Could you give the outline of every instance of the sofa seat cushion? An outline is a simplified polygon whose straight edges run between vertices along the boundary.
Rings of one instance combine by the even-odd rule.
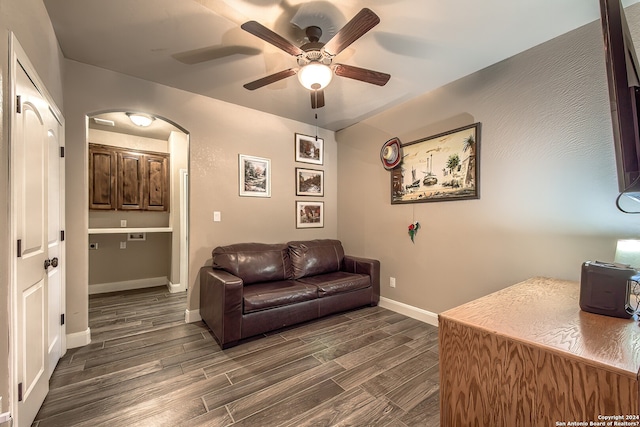
[[[245,286],[243,290],[243,302],[245,314],[271,308],[283,306],[316,299],[318,296],[318,290],[315,286],[291,280],[279,281],[262,283]]]
[[[370,287],[370,278],[368,275],[351,273],[340,271],[313,276],[304,277],[297,280],[299,282],[316,286],[318,290],[318,297],[324,297],[365,288]]]

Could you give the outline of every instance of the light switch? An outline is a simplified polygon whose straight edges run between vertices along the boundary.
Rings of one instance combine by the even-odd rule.
[[[214,211],[214,222],[221,222],[221,212],[219,211]]]
[[[126,249],[127,245],[127,242],[125,241],[121,241],[120,244],[120,249]]]

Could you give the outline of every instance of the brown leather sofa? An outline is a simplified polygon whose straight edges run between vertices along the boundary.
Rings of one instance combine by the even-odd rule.
[[[242,339],[316,318],[366,305],[378,305],[380,290],[380,265],[378,260],[355,257],[345,255],[340,240],[325,240],[295,241],[284,244],[245,243],[215,248],[212,253],[214,266],[202,267],[200,273],[200,314],[223,349],[230,347]]]

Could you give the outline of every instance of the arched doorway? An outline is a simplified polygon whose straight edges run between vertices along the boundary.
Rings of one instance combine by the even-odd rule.
[[[89,204],[88,208],[89,226],[89,295],[101,293],[165,285],[172,292],[185,292],[188,287],[188,177],[189,135],[184,129],[167,119],[149,114],[121,110],[97,112],[88,116],[87,140],[89,156]],[[145,126],[134,123],[137,114],[150,122]]]

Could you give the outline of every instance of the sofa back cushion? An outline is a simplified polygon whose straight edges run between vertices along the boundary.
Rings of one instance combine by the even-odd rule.
[[[289,257],[288,246],[284,244],[243,243],[215,248],[212,253],[213,267],[224,270],[242,279],[245,285],[253,283],[292,279],[293,273]]]
[[[344,257],[344,250],[339,240],[321,239],[322,240],[294,241],[288,243],[290,259],[293,270],[293,275],[295,279],[303,277],[338,271],[341,269]]]

